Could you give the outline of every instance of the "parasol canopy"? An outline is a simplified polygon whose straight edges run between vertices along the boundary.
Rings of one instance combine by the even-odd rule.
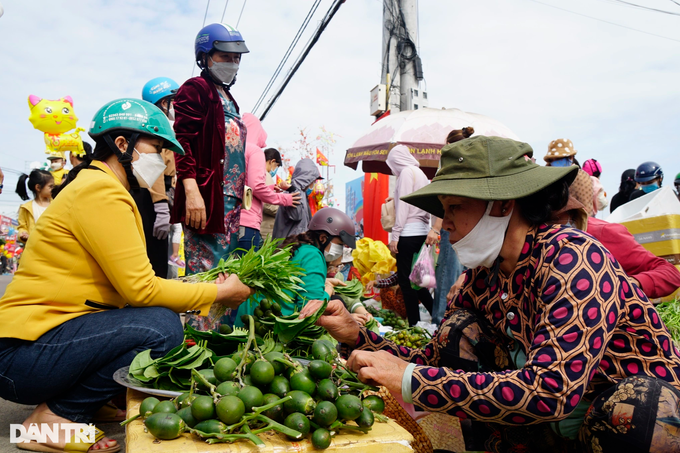
[[[392,174],[385,161],[390,150],[398,144],[406,145],[420,163],[421,168],[430,179],[434,177],[438,167],[442,148],[450,131],[467,127],[473,127],[475,131],[474,135],[496,136],[518,140],[517,136],[506,126],[496,120],[480,114],[465,112],[456,108],[444,109],[423,108],[423,109],[404,111],[389,115],[376,122],[347,150],[344,165],[357,170],[359,162],[363,162],[362,168],[365,173],[375,173]]]

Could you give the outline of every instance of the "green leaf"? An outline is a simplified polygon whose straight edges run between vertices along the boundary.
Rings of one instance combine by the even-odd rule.
[[[155,366],[153,364],[151,365],[145,369],[144,374],[143,372],[144,377],[151,379],[158,377],[160,374]]]
[[[296,318],[294,319],[276,318],[276,322],[274,328],[274,332],[282,343],[288,343],[295,339],[297,335],[307,328],[315,324],[318,319],[324,313],[329,301],[325,301],[313,315],[302,319]]]
[[[151,357],[151,349],[148,349],[137,354],[133,360],[129,368],[129,373],[133,375],[139,374],[143,374],[144,369],[153,363],[155,361]]]

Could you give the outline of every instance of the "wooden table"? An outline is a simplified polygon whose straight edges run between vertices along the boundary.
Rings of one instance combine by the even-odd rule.
[[[289,440],[282,434],[272,431],[258,435],[264,442],[266,446],[259,448],[247,441],[241,441],[230,444],[217,444],[209,445],[198,437],[189,433],[185,433],[177,439],[169,441],[162,441],[155,439],[149,432],[144,432],[145,428],[141,420],[136,420],[126,425],[126,453],[171,453],[175,452],[180,453],[226,452],[233,453],[290,453],[317,452],[312,445],[309,437],[303,441],[293,442]],[[330,446],[325,452],[330,453],[347,453],[351,452],[362,453],[413,453],[410,444],[413,440],[411,434],[391,420],[387,423],[375,423],[370,433],[366,434],[343,431],[334,437]],[[128,388],[127,397],[127,409],[129,414],[133,415],[138,413],[140,404],[148,395]]]

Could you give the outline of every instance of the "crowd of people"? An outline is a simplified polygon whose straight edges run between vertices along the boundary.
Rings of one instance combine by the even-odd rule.
[[[350,366],[363,381],[381,385],[421,410],[448,414],[463,420],[469,449],[496,451],[614,451],[620,449],[667,451],[680,441],[680,355],[649,299],[672,294],[680,285],[680,274],[674,266],[644,250],[623,227],[594,218],[609,205],[611,211],[661,187],[664,173],[651,161],[623,173],[620,191],[609,201],[600,181],[602,163],[590,158],[580,165],[572,141],[558,138],[549,144],[544,167],[536,163],[529,144],[503,138],[475,135],[472,126],[448,133],[437,175],[430,182],[406,145],[393,146],[385,161],[396,178],[394,223],[388,247],[397,260],[396,274],[369,286],[400,286],[410,326],[419,323],[421,303],[439,327],[432,341],[422,351],[399,346],[362,327],[371,316],[361,307],[347,307],[336,294],[338,266],[355,246],[356,232],[353,221],[339,209],[323,208],[312,215],[307,197],[321,174],[311,158],[298,161],[289,182],[274,183],[273,177],[283,161],[278,150],[267,147],[264,127],[253,114],[242,114],[232,92],[241,59],[249,51],[239,31],[219,23],[201,28],[195,43],[195,61],[202,73],[180,85],[167,77],[152,78],[142,89],[142,99],[122,98],[105,103],[92,119],[85,156],[69,156],[73,169],[65,170],[65,157],[52,157],[49,171],[36,170],[20,178],[16,191],[26,202],[19,211],[19,238],[26,246],[20,266],[0,303],[0,398],[38,406],[23,424],[102,421],[122,418],[124,412],[103,410],[122,389],[113,379],[113,372],[129,364],[139,351],[150,349],[153,357],[161,357],[184,340],[179,313],[187,313],[186,322],[202,330],[217,327],[206,315],[214,303],[226,306],[229,312],[220,322],[232,323],[251,310],[244,302],[255,293],[234,275],[221,275],[214,284],[185,284],[171,278],[177,266],[192,274],[210,270],[225,256],[259,246],[268,233],[293,249],[292,259],[305,270],[302,289],[281,312],[308,316],[328,301],[327,312],[317,321],[342,345]],[[424,244],[440,246],[436,291],[413,288],[409,277],[414,257]],[[98,431],[92,451],[116,452],[121,446]],[[39,452],[71,448],[63,434],[57,443],[21,445]],[[242,206],[246,187],[253,189],[252,207]],[[178,256],[183,236],[186,263]]]

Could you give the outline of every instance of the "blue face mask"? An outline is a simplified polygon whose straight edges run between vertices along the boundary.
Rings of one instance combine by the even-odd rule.
[[[652,183],[647,185],[642,185],[640,188],[646,193],[650,193],[658,189],[659,189],[659,185],[656,183]]]
[[[311,188],[307,188],[306,191],[306,195],[309,196],[312,194],[312,190]]]
[[[272,170],[271,172],[270,170],[270,176],[273,178],[277,177],[276,176],[277,172],[276,170]]]
[[[568,156],[564,158],[558,159],[551,162],[551,166],[556,167],[567,167],[571,166],[573,162],[571,160]]]

